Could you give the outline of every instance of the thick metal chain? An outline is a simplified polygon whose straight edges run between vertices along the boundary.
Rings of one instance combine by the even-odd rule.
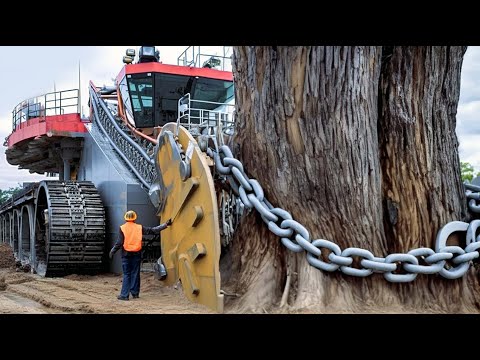
[[[474,213],[480,213],[480,205],[477,204],[477,201],[480,201],[480,186],[475,185],[473,184],[465,183],[466,193],[467,198],[468,199],[468,204],[469,210],[473,212]]]
[[[476,237],[476,231],[480,226],[480,220],[474,220],[469,223],[454,221],[448,223],[440,229],[437,235],[435,250],[428,248],[419,248],[411,250],[407,253],[394,253],[384,257],[377,257],[367,250],[354,247],[350,247],[343,250],[335,243],[324,239],[316,239],[311,242],[309,232],[302,224],[294,220],[289,212],[281,208],[274,208],[264,196],[263,189],[257,180],[249,178],[245,173],[242,163],[234,158],[229,146],[223,145],[216,151],[209,148],[206,153],[214,159],[217,172],[226,177],[234,192],[249,209],[256,209],[259,213],[271,232],[280,238],[283,245],[293,252],[307,252],[307,260],[309,264],[319,269],[330,272],[339,270],[346,274],[359,277],[365,277],[375,273],[382,273],[386,280],[392,282],[409,282],[414,280],[418,274],[439,274],[448,279],[454,279],[462,277],[468,270],[473,260],[479,258],[480,236]],[[480,206],[476,202],[480,197],[480,186],[466,184],[466,194],[469,201],[469,208],[475,212],[480,212]],[[466,245],[464,249],[458,246],[446,246],[447,238],[454,232],[466,232]],[[353,267],[354,258],[360,259],[360,267]]]

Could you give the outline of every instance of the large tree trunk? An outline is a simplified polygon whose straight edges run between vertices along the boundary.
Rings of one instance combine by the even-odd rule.
[[[244,164],[247,174],[262,184],[266,196],[273,205],[287,210],[309,230],[311,239],[326,239],[337,243],[341,248],[358,247],[366,249],[379,257],[420,247],[434,248],[437,230],[448,221],[467,219],[466,204],[460,177],[455,118],[459,95],[461,66],[465,47],[235,47],[233,60],[237,109],[237,128],[235,154]],[[274,311],[278,309],[287,281],[291,290],[285,299],[291,308],[311,307],[312,311],[378,311],[384,307],[389,311],[471,311],[477,309],[477,282],[473,267],[462,279],[448,280],[436,275],[419,275],[413,283],[389,284],[380,273],[364,278],[320,271],[307,263],[305,253],[295,254],[286,249],[266,227],[258,214],[253,212],[243,219],[229,253],[228,262],[233,265],[225,279],[225,286],[242,296],[229,304],[239,311]]]

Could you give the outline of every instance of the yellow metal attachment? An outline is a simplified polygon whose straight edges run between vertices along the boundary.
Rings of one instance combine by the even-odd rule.
[[[191,300],[203,304],[218,312],[223,312],[223,294],[220,294],[220,274],[219,270],[220,244],[219,224],[217,202],[213,179],[205,156],[194,139],[181,125],[176,139],[176,123],[170,123],[165,125],[159,135],[156,151],[156,164],[159,171],[160,195],[160,209],[159,213],[162,223],[170,218],[174,221],[170,227],[162,231],[161,242],[162,258],[167,271],[166,284],[171,285],[180,280],[186,296]],[[176,141],[180,144],[184,154],[182,155]]]

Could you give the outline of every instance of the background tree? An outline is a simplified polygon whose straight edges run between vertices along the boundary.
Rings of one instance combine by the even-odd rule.
[[[467,181],[471,182],[474,177],[477,176],[480,176],[480,172],[476,172],[478,173],[475,175],[474,173],[475,171],[472,165],[468,162],[461,162],[461,177],[462,181]]]
[[[460,75],[465,47],[274,47],[234,47],[233,59],[237,113],[236,153],[250,177],[258,179],[264,188],[266,197],[276,206],[286,209],[309,230],[311,239],[323,238],[333,241],[341,247],[362,247],[382,257],[394,252],[404,252],[417,247],[433,247],[438,229],[449,221],[467,219],[466,202],[461,178],[455,118],[460,90]],[[268,230],[257,213],[252,213],[243,220],[227,257],[232,266],[222,273],[225,287],[242,295],[239,299],[228,299],[235,309],[261,311],[278,307],[289,274],[292,280],[287,304],[293,308],[312,307],[319,311],[361,311],[375,305],[401,311],[475,311],[478,307],[478,285],[473,267],[467,276],[457,280],[447,280],[437,275],[419,275],[413,283],[391,284],[378,274],[365,278],[356,278],[338,272],[328,273],[315,269],[307,263],[305,253],[295,254],[289,251]]]
[[[10,187],[10,188],[6,190],[0,189],[0,205],[4,203],[4,202],[8,200],[17,193],[23,188],[21,184],[17,184],[19,185],[16,187]]]

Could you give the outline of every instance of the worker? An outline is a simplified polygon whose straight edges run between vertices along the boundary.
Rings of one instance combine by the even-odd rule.
[[[124,218],[126,223],[120,226],[119,237],[109,254],[111,260],[114,254],[122,247],[122,260],[123,280],[121,292],[117,299],[122,300],[129,300],[129,293],[134,298],[138,298],[140,290],[140,269],[141,261],[142,235],[147,235],[158,234],[172,224],[171,218],[167,222],[154,227],[147,227],[135,223],[137,215],[134,210],[130,210],[125,213]]]

